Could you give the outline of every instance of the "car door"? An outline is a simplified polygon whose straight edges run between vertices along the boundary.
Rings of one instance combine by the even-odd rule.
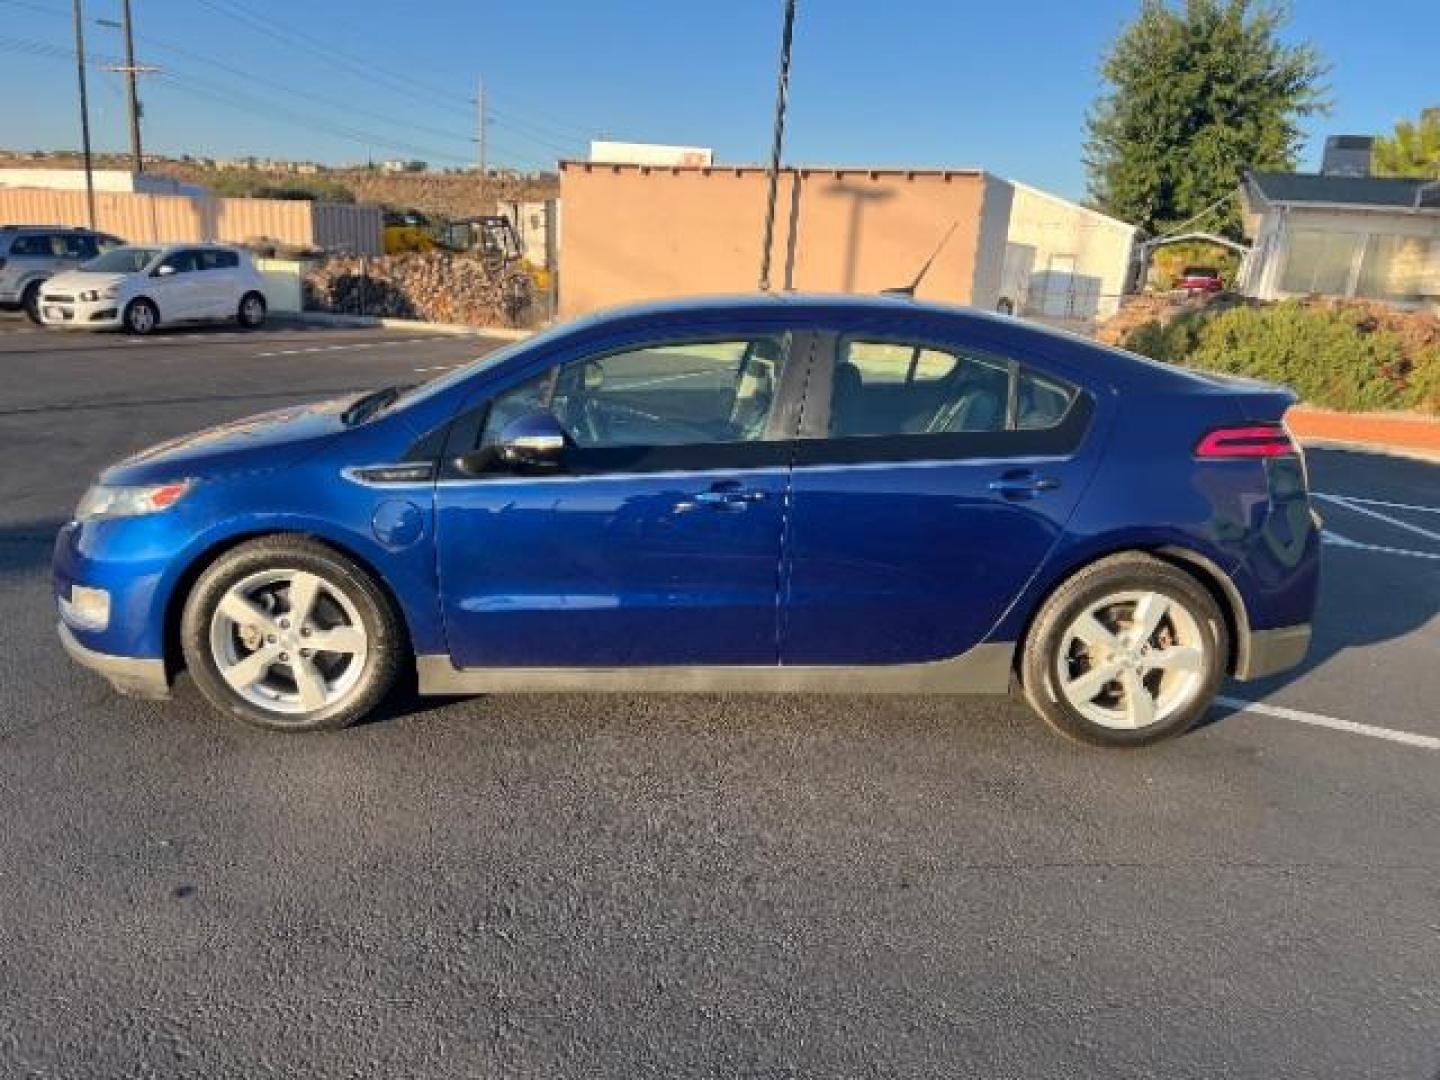
[[[165,257],[150,273],[150,279],[145,289],[158,305],[162,322],[170,323],[198,318],[204,307],[203,284],[197,271],[198,263],[197,252],[191,249],[178,249]]]
[[[437,542],[441,599],[451,660],[458,668],[774,665],[778,660],[778,571],[789,462],[809,340],[775,327],[752,327],[585,349],[500,389],[453,426],[437,493]],[[455,468],[457,451],[496,446],[514,420],[552,415],[566,434],[562,464],[548,474],[522,474],[500,467],[466,476]]]
[[[235,252],[222,249],[201,249],[198,254],[205,318],[218,319],[232,317],[238,310],[240,294],[238,281],[239,273],[239,258]]]
[[[918,338],[906,326],[870,326],[860,335],[835,335],[817,347],[791,484],[791,511],[785,543],[781,658],[786,665],[867,665],[913,663],[956,657],[982,641],[1051,551],[1095,466],[1086,437],[1094,410],[1091,396],[1072,383],[1030,365],[998,345]]]

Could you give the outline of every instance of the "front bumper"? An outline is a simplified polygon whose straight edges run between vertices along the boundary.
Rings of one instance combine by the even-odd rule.
[[[58,300],[42,293],[39,306],[41,322],[47,326],[78,329],[115,329],[121,325],[119,300],[112,298],[93,301],[67,300]]]
[[[129,696],[151,699],[164,699],[170,697],[170,688],[164,660],[109,655],[88,648],[79,642],[69,628],[62,622],[57,626],[61,643],[72,659],[106,678],[119,693]]]

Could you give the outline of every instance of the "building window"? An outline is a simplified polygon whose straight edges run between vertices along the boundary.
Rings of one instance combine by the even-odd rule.
[[[1428,238],[1388,234],[1376,234],[1371,236],[1363,258],[1356,295],[1372,299],[1411,301],[1420,299],[1424,289],[1431,244]]]
[[[1343,296],[1348,294],[1351,274],[1357,252],[1364,239],[1362,234],[1304,230],[1290,232],[1286,262],[1279,289],[1285,293]]]

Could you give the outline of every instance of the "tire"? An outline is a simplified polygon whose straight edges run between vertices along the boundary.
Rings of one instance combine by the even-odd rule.
[[[21,306],[29,320],[36,325],[43,325],[40,310],[40,294],[43,283],[37,281],[29,284],[22,293]]]
[[[258,329],[265,323],[267,309],[265,299],[260,293],[252,291],[245,294],[241,299],[237,308],[236,320],[239,326],[244,329]]]
[[[202,694],[220,711],[259,727],[288,733],[346,728],[370,713],[390,690],[409,651],[403,625],[390,599],[369,574],[329,546],[304,537],[285,535],[251,540],[221,555],[199,576],[186,601],[179,630],[186,665]],[[308,618],[290,619],[295,588],[312,590]],[[306,645],[335,642],[336,651]],[[249,605],[237,607],[237,595]],[[305,702],[307,689],[315,704]]]
[[[1231,642],[1224,615],[1208,590],[1184,570],[1139,552],[1107,557],[1081,570],[1059,587],[1041,608],[1026,638],[1021,660],[1021,681],[1028,703],[1054,730],[1081,743],[1110,748],[1133,748],[1151,745],[1186,732],[1205,714],[1224,680]],[[1146,617],[1153,627],[1143,641],[1136,638],[1135,617]]]
[[[124,327],[129,333],[141,336],[150,334],[159,324],[159,310],[152,301],[144,298],[137,298],[129,303],[124,310],[122,319]]]

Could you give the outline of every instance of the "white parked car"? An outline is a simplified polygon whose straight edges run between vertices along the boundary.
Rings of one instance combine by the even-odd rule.
[[[48,326],[90,329],[123,328],[135,334],[147,334],[160,325],[203,320],[234,320],[247,329],[263,325],[267,307],[262,278],[246,252],[233,247],[209,244],[118,247],[82,264],[77,270],[51,277],[42,288],[39,306],[40,321]]]

